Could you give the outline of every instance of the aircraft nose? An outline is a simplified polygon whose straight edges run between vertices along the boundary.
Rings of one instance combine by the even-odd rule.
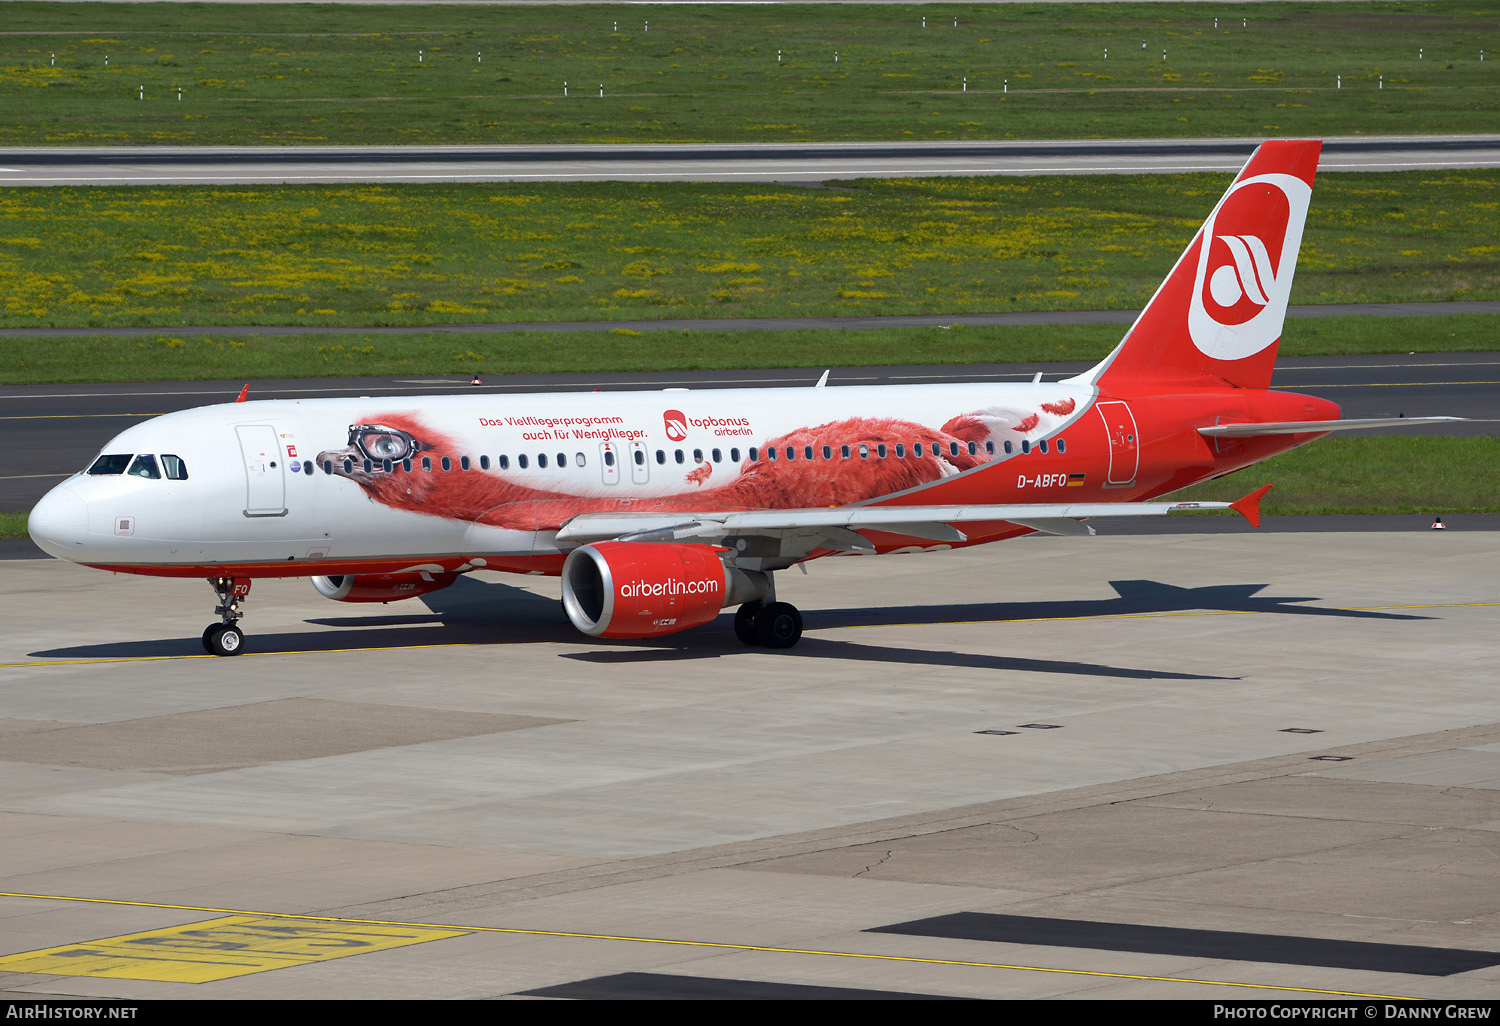
[[[28,520],[28,531],[33,540],[43,551],[63,559],[76,559],[83,549],[88,529],[88,508],[84,499],[66,485],[59,485],[46,494],[30,513]]]

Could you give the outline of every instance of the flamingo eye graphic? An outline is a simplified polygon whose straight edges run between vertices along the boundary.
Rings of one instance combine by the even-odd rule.
[[[381,460],[385,459],[398,460],[408,458],[420,450],[423,446],[409,433],[400,429],[381,425],[351,425],[348,443],[370,459]]]

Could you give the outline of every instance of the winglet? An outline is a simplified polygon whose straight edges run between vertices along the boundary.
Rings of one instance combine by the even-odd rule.
[[[248,381],[242,388],[242,389],[235,401],[237,403],[247,402],[248,396]]]
[[[1261,520],[1259,505],[1261,500],[1274,485],[1267,484],[1231,504],[1231,508],[1243,515],[1253,527],[1259,527]]]

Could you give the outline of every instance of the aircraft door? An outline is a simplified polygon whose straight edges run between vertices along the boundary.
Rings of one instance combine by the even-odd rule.
[[[618,449],[612,442],[602,442],[600,446],[601,464],[601,471],[604,485],[614,485],[619,483],[620,477],[619,454]]]
[[[286,515],[284,462],[276,429],[270,425],[236,425],[247,478],[247,496],[244,514],[249,517],[273,517]]]
[[[646,484],[649,479],[649,459],[645,443],[639,441],[631,442],[630,453],[632,482],[636,484]]]
[[[1124,401],[1105,401],[1095,404],[1103,421],[1109,443],[1109,467],[1106,483],[1112,486],[1125,486],[1133,483],[1137,474],[1139,459],[1138,432],[1133,415]]]

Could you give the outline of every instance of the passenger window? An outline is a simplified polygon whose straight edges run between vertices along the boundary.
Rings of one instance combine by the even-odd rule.
[[[161,457],[163,469],[167,478],[171,480],[187,480],[188,476],[184,461],[178,456],[164,453]],[[304,469],[310,473],[312,468],[310,462]]]
[[[565,453],[558,453],[556,465],[560,468],[564,468],[568,466],[567,458]]]
[[[777,451],[775,447],[768,447],[766,451],[767,458],[773,462],[777,460]]]
[[[955,442],[949,442],[949,451],[951,456],[955,456],[959,455],[959,443]]]
[[[1038,443],[1038,447],[1041,453],[1048,453],[1048,442],[1045,438]]]
[[[796,458],[796,449],[792,446],[786,446],[786,459],[793,462]]]
[[[470,456],[465,455],[460,458],[460,466],[463,471],[469,471],[471,468]]]
[[[841,445],[841,458],[847,460],[851,458],[851,450],[849,445]]]
[[[811,461],[814,457],[813,447],[809,445],[804,447],[804,458]]]
[[[586,467],[586,458],[584,453],[579,452],[575,454],[576,465],[580,467]]]
[[[862,443],[859,446],[859,457],[866,460],[869,456],[869,448],[868,444]]]
[[[758,459],[758,451],[757,447],[750,447],[748,451],[748,457],[751,462],[756,462]]]
[[[700,464],[704,462],[704,457],[701,449],[695,449],[693,452],[693,460],[695,464]]]
[[[517,459],[517,465],[519,469],[527,469],[529,464],[527,455],[523,454],[518,454]]]
[[[987,454],[993,455],[995,451],[994,441],[990,440],[991,441],[986,441],[985,446]]]
[[[664,450],[657,449],[655,453],[656,462],[660,465],[664,465],[666,461],[666,458]]]
[[[905,458],[905,449],[904,444],[898,442],[895,446],[895,454],[897,458]]]
[[[675,462],[680,465],[685,462],[685,455],[683,450],[677,449],[675,452]]]
[[[876,451],[878,458],[883,459],[887,457],[887,447],[883,442],[877,445]]]
[[[129,465],[133,454],[120,454],[118,455],[101,455],[90,467],[86,473],[92,475],[119,475],[124,473]]]
[[[509,468],[509,456],[503,454],[498,456],[498,468],[504,470]]]
[[[310,461],[303,461],[302,465],[303,473],[310,477],[314,472],[314,464]],[[167,477],[171,477],[170,472]]]
[[[363,460],[363,472],[368,475],[373,473],[373,461],[368,457]],[[386,460],[384,468],[386,472],[390,472],[390,461]]]
[[[421,467],[424,472],[430,472],[432,469],[432,462],[430,457],[424,456],[421,459]]]
[[[822,458],[826,460],[832,460],[832,451],[831,446],[825,444],[822,448]]]
[[[394,464],[392,459],[388,458],[384,458],[382,462],[383,473],[390,474],[394,472]]]
[[[716,448],[712,450],[711,456],[714,463],[718,463],[722,462],[722,450]]]
[[[539,468],[545,469],[548,465],[548,460],[547,455],[544,453],[538,455],[537,460],[538,469]]]
[[[615,456],[612,450],[605,450],[604,457],[606,467],[611,467],[615,466]]]
[[[737,447],[732,447],[730,451],[730,458],[731,462],[738,463],[740,462],[740,452]]]
[[[920,458],[923,456],[923,444],[919,442],[914,444],[913,451],[914,456]]]
[[[160,479],[161,475],[154,457],[148,454],[137,455],[127,474],[134,476],[150,479]]]
[[[970,455],[977,455],[977,443],[970,441],[967,444],[967,450]]]
[[[1066,449],[1064,440],[1060,438],[1056,440],[1056,449],[1059,454],[1065,453]]]
[[[645,463],[645,455],[643,450],[636,450],[633,455],[635,464],[642,467]]]
[[[1012,442],[1007,440],[1003,444],[1003,449],[1006,454],[1011,454],[1013,450],[1013,446]]]
[[[1021,452],[1024,454],[1028,454],[1030,450],[1030,444],[1029,440],[1021,440]]]

